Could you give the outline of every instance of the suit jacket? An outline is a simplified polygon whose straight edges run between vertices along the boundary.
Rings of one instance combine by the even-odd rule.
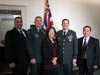
[[[69,29],[67,33],[64,38],[63,34],[63,30],[61,30],[57,32],[57,38],[59,46],[60,46],[60,50],[61,52],[60,53],[62,54],[60,54],[62,58],[61,57],[62,60],[60,61],[64,61],[61,63],[66,64],[70,63],[69,64],[71,63],[73,58],[75,58],[76,60],[77,56],[78,47],[77,44],[78,46],[77,41],[76,33],[74,31],[70,30]]]
[[[98,67],[99,63],[99,40],[95,38],[91,37],[90,36],[86,49],[86,54],[87,58],[86,56],[87,62],[87,66],[89,67],[90,66],[97,65]],[[78,58],[77,56],[78,65],[80,65],[81,57],[80,57],[82,53],[82,49],[83,37],[82,37],[78,39]]]
[[[16,28],[12,28],[14,29],[7,31],[6,35],[5,36],[5,47],[8,61],[10,63],[14,62],[17,63],[23,64],[28,62],[29,58],[26,45],[26,38],[20,34],[20,33]],[[23,28],[24,33],[27,35],[26,29],[25,31]]]
[[[28,51],[30,58],[30,59],[35,58],[38,64],[39,63],[41,62],[41,51],[40,53],[41,42],[45,35],[45,31],[42,27],[40,31],[39,32],[35,25],[31,28],[33,29],[29,29],[27,37],[27,45]]]

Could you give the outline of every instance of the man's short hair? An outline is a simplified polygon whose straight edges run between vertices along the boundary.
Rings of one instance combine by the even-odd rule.
[[[35,20],[38,18],[42,19],[42,17],[41,16],[37,16],[36,15]]]
[[[89,28],[91,32],[92,30],[93,29],[89,26],[87,25],[83,27],[83,32],[85,28]]]
[[[16,21],[17,18],[18,20],[18,18],[22,20],[22,17],[15,17],[14,21]]]
[[[69,19],[63,19],[62,21],[62,25],[64,21],[68,21],[68,24],[70,22]]]

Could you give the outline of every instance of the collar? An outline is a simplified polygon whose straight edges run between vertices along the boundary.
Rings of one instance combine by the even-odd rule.
[[[82,38],[88,40],[89,40],[90,36],[86,37]]]
[[[37,26],[35,27],[39,30],[43,27],[38,27]]]
[[[67,29],[65,30],[62,31],[67,33],[69,29]]]
[[[22,32],[22,29],[15,28],[20,32],[21,29]]]

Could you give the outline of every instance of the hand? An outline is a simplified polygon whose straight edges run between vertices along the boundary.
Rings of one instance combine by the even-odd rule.
[[[36,62],[36,59],[34,58],[29,61],[33,64],[37,63]]]
[[[73,65],[76,65],[77,60],[75,59],[73,59],[72,62]]]
[[[54,57],[52,60],[53,65],[56,65],[57,63],[57,57]]]
[[[15,68],[16,64],[14,63],[10,63],[9,66],[9,68]]]
[[[93,68],[96,69],[99,67],[96,65],[94,65]]]

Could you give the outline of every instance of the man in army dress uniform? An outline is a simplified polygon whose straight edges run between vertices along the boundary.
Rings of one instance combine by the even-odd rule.
[[[30,57],[30,75],[40,75],[41,67],[41,51],[40,53],[41,42],[45,35],[45,31],[42,26],[42,18],[39,16],[38,15],[35,19],[35,22],[34,20],[35,25],[30,29],[29,29],[27,37],[27,44],[28,50]]]
[[[77,52],[78,51],[77,40],[76,33],[72,30],[69,29],[69,20],[67,19],[63,19],[62,21],[62,25],[63,29],[57,32],[57,35],[58,43],[60,47],[60,65],[61,63],[60,67],[61,71],[63,74],[64,75],[73,75],[71,74],[72,72],[72,65],[75,64],[76,64]]]

